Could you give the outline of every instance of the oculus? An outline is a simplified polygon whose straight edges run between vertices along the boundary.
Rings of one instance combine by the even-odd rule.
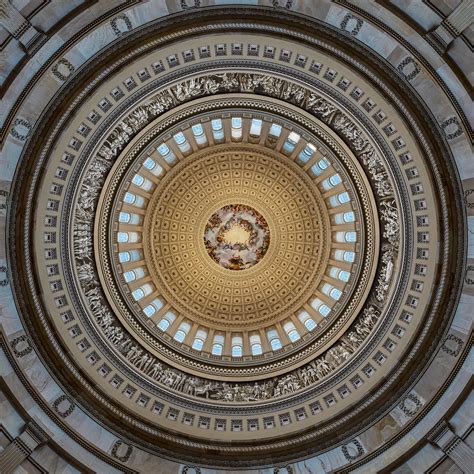
[[[210,217],[205,229],[204,240],[208,255],[217,263],[228,270],[245,270],[257,264],[266,254],[270,241],[270,233],[267,223],[261,214],[251,207],[240,204],[235,204],[222,207]]]

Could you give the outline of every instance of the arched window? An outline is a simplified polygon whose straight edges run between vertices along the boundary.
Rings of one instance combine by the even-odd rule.
[[[119,222],[122,223],[129,223],[131,219],[131,214],[127,212],[120,212],[119,215]]]
[[[225,340],[223,335],[219,334],[215,334],[214,337],[213,341],[212,350],[211,351],[212,355],[221,356],[223,351],[224,343]]]
[[[328,316],[331,310],[326,304],[323,304],[318,308],[318,312],[324,317]]]
[[[281,341],[276,330],[277,329],[270,329],[267,333],[267,337],[271,347],[273,351],[281,349],[282,347]]]
[[[137,301],[148,295],[152,293],[153,289],[154,288],[148,283],[138,288],[132,292],[132,297]]]
[[[185,339],[190,329],[190,324],[186,322],[183,321],[179,326],[174,336],[174,339],[179,342],[182,343]]]
[[[275,140],[280,137],[282,130],[282,129],[281,125],[276,124],[272,124],[269,130],[269,131],[268,135],[271,140]]]
[[[133,262],[141,259],[141,254],[139,250],[136,249],[128,251],[122,252],[119,253],[119,261],[120,263]]]
[[[135,174],[132,180],[132,183],[137,186],[140,187],[141,187],[145,180],[141,175],[137,174]]]
[[[232,117],[231,122],[231,136],[233,140],[240,140],[242,137],[242,118],[240,117]]]
[[[147,317],[151,317],[155,312],[160,310],[163,306],[163,302],[159,299],[155,298],[152,302],[143,309],[144,312]]]
[[[300,314],[299,312],[298,318],[305,326],[308,331],[311,331],[316,328],[317,325],[313,318],[310,316],[308,312],[304,311],[303,310]]]
[[[336,186],[342,182],[341,178],[339,174],[335,174],[324,180],[321,184],[324,190],[327,191]]]
[[[343,260],[349,262],[354,262],[355,260],[355,253],[351,251],[344,251]]]
[[[320,174],[331,165],[330,164],[329,162],[326,158],[322,158],[322,159],[317,162],[319,163],[314,164],[311,168],[311,172],[316,176],[322,175]]]
[[[308,143],[304,149],[299,153],[298,157],[303,163],[307,163],[312,156],[313,156],[316,151],[316,147],[312,144]]]
[[[165,143],[164,143],[157,147],[157,149],[158,153],[164,158],[167,163],[172,163],[176,158],[174,154],[170,149]],[[184,136],[182,133],[183,137],[184,139]]]
[[[251,355],[255,356],[263,354],[263,351],[261,343],[260,335],[256,334],[252,334],[249,339],[251,351]]]
[[[213,134],[214,139],[217,143],[224,140],[224,133],[222,121],[221,119],[214,119],[212,120],[211,121],[211,126]]]
[[[344,282],[348,282],[350,278],[350,273],[346,271],[342,270],[341,270],[338,275],[338,279]]]
[[[173,312],[169,311],[168,311],[159,322],[157,325],[159,329],[161,329],[164,333],[176,318],[176,316]]]
[[[130,261],[131,259],[131,257],[130,252],[126,251],[128,252],[120,252],[118,256],[120,264],[121,263],[125,263]]]
[[[202,124],[196,124],[191,127],[194,137],[195,140],[198,145],[203,145],[207,143],[207,138],[203,127]]]
[[[291,322],[286,322],[283,326],[284,331],[285,331],[289,338],[291,342],[294,342],[301,338],[293,323]]]
[[[329,179],[330,184],[334,187],[336,186],[342,182],[342,180],[339,174],[335,173],[337,174],[332,175]]]
[[[345,231],[347,232],[341,231],[343,232],[336,232],[335,234],[335,238],[336,242],[342,242],[351,243],[356,242],[357,239],[356,232],[352,231]]]
[[[349,232],[345,232],[345,238],[344,236],[345,241],[349,243],[356,242],[356,232],[351,231]]]
[[[135,232],[118,232],[117,235],[117,242],[120,243],[134,243],[138,242],[140,237],[139,233]]]
[[[123,274],[124,279],[127,283],[132,281],[136,279],[136,276],[134,271],[132,270],[130,271],[128,271]]]
[[[140,216],[136,214],[127,212],[120,212],[119,215],[119,222],[122,223],[127,223],[132,225],[136,225],[140,223]]]
[[[203,340],[199,338],[195,338],[192,345],[192,348],[195,350],[201,351],[202,350],[204,345],[204,341]]]
[[[335,300],[339,300],[342,295],[342,291],[336,288],[332,288],[329,294],[329,296]]]
[[[290,132],[283,146],[283,151],[288,154],[294,151],[295,148],[301,137],[300,135],[295,132]]]
[[[135,174],[132,180],[132,183],[138,187],[139,187],[145,191],[149,191],[152,188],[153,184],[152,182],[142,176],[138,174]]]
[[[231,343],[231,349],[232,357],[242,357],[243,353],[243,340],[241,336],[232,336]]]
[[[126,192],[124,196],[124,203],[126,203],[140,208],[143,207],[144,203],[145,202],[143,197],[130,192]]]
[[[349,223],[353,222],[355,221],[355,217],[354,212],[350,211],[344,213],[343,218],[344,222]]]
[[[318,298],[314,298],[311,303],[311,307],[315,310],[319,312],[323,317],[327,316],[331,310],[331,309]]]
[[[137,301],[141,299],[145,296],[145,293],[142,288],[138,288],[132,292],[132,297]]]
[[[257,119],[253,118],[251,123],[250,132],[250,136],[254,138],[256,138],[260,137],[262,128],[262,123],[263,123],[261,119]]]
[[[192,346],[193,349],[201,351],[207,338],[207,331],[203,329],[198,329],[195,336]]]
[[[135,194],[130,192],[126,192],[124,198],[124,202],[128,204],[134,204],[136,200],[136,196]]]
[[[129,233],[127,232],[118,232],[117,235],[117,242],[120,243],[127,243],[129,240]]]
[[[150,157],[149,157],[144,161],[143,166],[153,174],[158,177],[163,172],[163,168]]]
[[[350,200],[349,194],[346,192],[344,192],[337,195],[337,198],[340,204],[343,204],[349,202]]]

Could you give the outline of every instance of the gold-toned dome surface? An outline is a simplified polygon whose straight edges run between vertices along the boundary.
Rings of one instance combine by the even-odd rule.
[[[143,233],[145,256],[153,281],[173,307],[187,315],[218,327],[256,326],[301,307],[318,286],[330,251],[328,232],[329,221],[324,202],[318,189],[304,172],[287,162],[268,154],[247,148],[214,152],[188,159],[168,173],[153,195],[146,214]],[[264,218],[271,240],[266,256],[256,265],[250,265],[245,272],[230,271],[209,256],[204,237],[209,230],[209,217],[225,207],[238,203],[254,210]]]

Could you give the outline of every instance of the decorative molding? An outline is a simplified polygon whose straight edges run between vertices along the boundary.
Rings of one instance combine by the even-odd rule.
[[[126,13],[121,13],[111,20],[110,21],[109,23],[112,28],[113,31],[116,36],[119,37],[132,30],[132,25],[131,21],[127,15]],[[123,22],[126,28],[126,31],[122,31],[119,27],[119,22]]]
[[[365,454],[365,450],[364,448],[358,439],[353,439],[353,440],[346,444],[341,447],[343,453],[346,460],[350,462],[355,460],[364,455]],[[356,453],[357,454],[352,454],[349,450],[350,448],[355,449]]]
[[[120,461],[121,462],[125,463],[129,460],[131,455],[133,451],[133,447],[130,445],[125,444],[122,440],[116,440],[111,449],[111,456]],[[123,454],[119,455],[119,451],[123,452],[123,451],[126,446],[125,452]]]
[[[30,343],[29,339],[26,335],[22,335],[13,339],[10,343],[14,353],[18,358],[24,357],[26,355],[32,352],[33,349]],[[23,349],[18,349],[18,345],[22,344],[23,342]]]
[[[60,81],[65,82],[69,77],[75,70],[75,68],[69,60],[65,58],[60,58],[57,62],[52,68],[51,70],[54,76],[58,78]],[[60,67],[64,72],[64,68],[65,67],[67,71],[67,73],[61,72]],[[62,69],[61,66],[64,66]]]
[[[64,394],[60,396],[52,403],[52,406],[55,412],[63,418],[65,418],[69,416],[73,412],[75,408],[75,404],[73,400],[70,396]],[[66,401],[70,404],[69,405],[66,409],[61,410],[59,409],[59,405]]]
[[[352,36],[357,36],[361,29],[364,23],[363,20],[356,16],[351,13],[347,13],[344,17],[340,24],[340,28],[344,31],[348,33]],[[349,24],[350,20],[355,20],[356,24],[351,30],[348,30],[347,27]]]
[[[456,357],[458,356],[461,350],[464,343],[464,341],[459,337],[453,334],[448,334],[445,339],[441,348],[443,351],[451,356]],[[454,342],[454,343],[456,347],[453,349],[451,344],[449,344],[450,341]]]
[[[423,405],[421,401],[418,396],[413,393],[409,393],[399,404],[399,407],[407,417],[412,417],[419,412]],[[415,406],[414,408],[409,408],[406,404],[407,401],[411,401]]]

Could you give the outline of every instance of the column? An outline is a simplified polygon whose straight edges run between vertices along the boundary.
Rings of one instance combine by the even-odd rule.
[[[39,446],[47,441],[47,435],[34,421],[30,421],[25,427],[24,431],[8,445],[4,451],[0,453],[0,472],[4,474],[10,474]]]
[[[440,448],[463,472],[467,474],[471,473],[474,465],[474,451],[458,436],[453,432],[449,424],[443,420],[440,424],[428,438],[430,442]]]
[[[0,0],[0,25],[4,27],[13,37],[21,43],[24,48],[30,55],[35,52],[44,36],[41,32],[37,31],[29,21],[23,17],[19,11],[7,0]]]
[[[444,53],[452,41],[462,34],[462,32],[472,24],[474,20],[474,3],[470,0],[465,0],[459,4],[448,17],[444,19],[436,29],[427,34],[427,38],[432,41],[433,44],[439,52]]]

